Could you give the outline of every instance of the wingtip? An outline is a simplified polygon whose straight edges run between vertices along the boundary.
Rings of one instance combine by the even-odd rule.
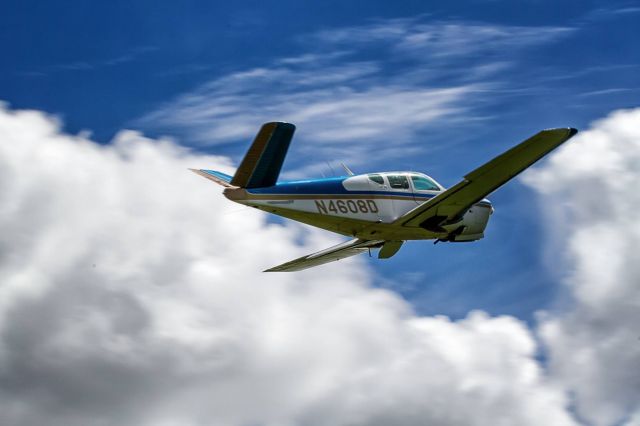
[[[578,133],[578,129],[571,127],[559,127],[557,128],[549,128],[542,131],[541,133],[551,133],[564,137],[565,141],[571,138]]]

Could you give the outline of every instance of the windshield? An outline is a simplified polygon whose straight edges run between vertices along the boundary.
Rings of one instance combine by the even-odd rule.
[[[415,190],[422,190],[441,191],[437,184],[426,176],[412,175],[411,177]]]

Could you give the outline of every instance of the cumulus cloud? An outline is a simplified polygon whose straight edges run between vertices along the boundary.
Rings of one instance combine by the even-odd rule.
[[[543,318],[539,332],[548,350],[552,375],[565,385],[574,397],[575,406],[580,416],[595,425],[616,425],[628,418],[629,424],[638,424],[640,409],[640,269],[637,249],[640,245],[640,225],[636,211],[640,201],[640,109],[618,111],[595,123],[556,153],[545,167],[527,175],[526,181],[541,194],[542,210],[546,215],[550,235],[554,236],[548,249],[555,258],[554,265],[562,276],[572,300],[563,302],[565,313],[550,313]],[[561,256],[564,260],[557,269]]]
[[[0,423],[10,425],[342,425],[508,425],[575,425],[566,407],[569,401],[561,388],[549,381],[536,360],[536,341],[523,323],[511,316],[491,317],[478,311],[457,322],[444,317],[417,317],[406,303],[390,291],[371,288],[369,273],[358,258],[301,274],[261,274],[263,268],[335,242],[327,234],[292,225],[269,225],[260,212],[239,209],[221,197],[218,187],[186,171],[186,167],[205,166],[231,171],[228,158],[196,155],[167,141],[151,140],[133,132],[121,132],[111,145],[101,146],[83,137],[64,134],[55,120],[35,111],[13,111],[3,107],[0,111],[0,405]]]

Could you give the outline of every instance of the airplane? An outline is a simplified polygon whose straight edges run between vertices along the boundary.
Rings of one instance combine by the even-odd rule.
[[[355,174],[344,164],[346,176],[278,182],[280,172],[296,127],[292,124],[283,122],[268,122],[262,126],[233,176],[215,170],[195,169],[190,170],[224,187],[223,195],[231,201],[346,236],[353,239],[324,250],[273,267],[263,272],[283,272],[298,271],[380,248],[378,258],[387,259],[395,255],[406,240],[435,240],[434,244],[440,242],[469,242],[481,239],[494,208],[485,197],[576,134],[575,128],[558,128],[543,130],[467,174],[455,185],[447,189],[426,174],[408,171],[398,171]]]

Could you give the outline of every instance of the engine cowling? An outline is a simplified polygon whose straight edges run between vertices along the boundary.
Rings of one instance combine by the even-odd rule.
[[[482,200],[474,205],[465,213],[460,221],[450,224],[441,227],[451,232],[445,240],[452,242],[467,242],[479,240],[484,237],[484,231],[488,223],[490,217],[494,210],[491,204],[488,200]]]

